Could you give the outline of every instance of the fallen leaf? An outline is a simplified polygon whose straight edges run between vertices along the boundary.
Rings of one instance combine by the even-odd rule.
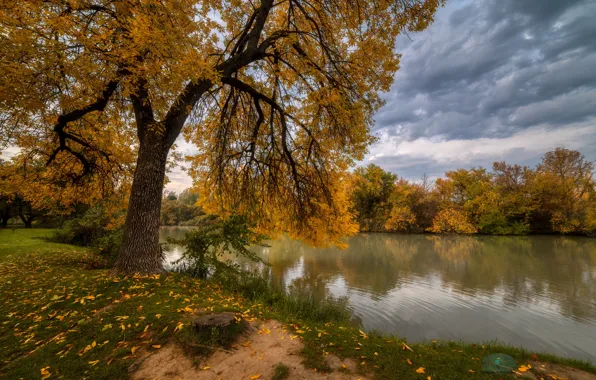
[[[410,365],[412,365],[413,364],[411,360],[409,359],[407,359],[407,363]]]
[[[160,349],[161,347],[161,345],[152,345],[152,347],[156,349]]]
[[[520,372],[525,372],[529,370],[530,368],[530,367],[523,365],[519,367],[518,370]]]
[[[89,365],[94,366],[99,363],[99,360],[95,360],[93,361],[89,361],[88,364],[91,364]]]
[[[419,367],[416,371],[416,373],[422,374],[425,373],[425,368],[423,367]]]
[[[210,366],[207,366],[203,367],[203,370],[207,370],[211,368]]]
[[[140,347],[137,346],[135,346],[131,348],[131,351],[134,355],[135,351]]]
[[[251,375],[250,380],[255,380],[260,378],[262,376],[259,374],[257,374],[252,376]]]
[[[46,366],[48,367],[41,368],[40,371],[41,376],[41,380],[44,380],[50,377],[51,375],[51,373],[49,371],[50,366]]]
[[[414,352],[406,343],[403,343],[402,348],[403,351],[410,350],[408,351]]]

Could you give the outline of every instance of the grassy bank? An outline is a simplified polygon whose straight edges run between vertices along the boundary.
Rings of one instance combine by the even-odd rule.
[[[101,258],[89,249],[44,241],[51,230],[15,230],[0,230],[0,355],[0,379],[62,378],[67,379],[123,379],[129,376],[129,369],[140,356],[174,342],[184,345],[191,339],[190,317],[195,312],[203,310],[227,310],[241,313],[245,319],[262,318],[275,318],[287,323],[305,343],[304,358],[307,364],[318,371],[329,371],[323,359],[327,353],[355,360],[362,373],[382,379],[433,379],[500,378],[481,372],[481,360],[487,353],[500,352],[510,353],[522,365],[532,358],[532,353],[509,347],[487,344],[481,345],[435,342],[408,345],[412,350],[404,349],[404,340],[371,333],[367,335],[349,325],[346,314],[327,305],[320,305],[309,299],[285,297],[267,288],[264,283],[256,280],[235,286],[212,283],[177,274],[157,276],[111,277],[107,269],[101,269]],[[587,363],[538,354],[540,359],[570,365],[596,374],[596,369]]]

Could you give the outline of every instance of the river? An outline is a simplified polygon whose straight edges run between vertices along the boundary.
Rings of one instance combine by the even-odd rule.
[[[320,298],[329,296],[346,299],[356,321],[367,331],[376,330],[405,337],[410,341],[438,339],[478,342],[497,340],[534,351],[547,352],[596,362],[596,240],[581,237],[543,236],[509,237],[485,236],[440,236],[367,233],[350,238],[348,249],[316,249],[284,237],[268,243],[270,247],[253,248],[272,265],[270,269],[274,283],[285,288],[309,292]],[[183,237],[186,228],[166,227],[161,229],[161,236]],[[172,260],[181,255],[180,247],[173,247],[167,259]],[[243,262],[244,266],[253,267],[250,263]]]

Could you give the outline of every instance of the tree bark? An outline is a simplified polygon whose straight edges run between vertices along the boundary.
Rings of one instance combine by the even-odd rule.
[[[21,211],[19,213],[20,220],[21,219],[24,224],[26,228],[32,228],[32,222],[34,218],[33,216],[28,216]]]
[[[163,272],[163,258],[159,242],[160,213],[167,158],[170,146],[160,134],[148,128],[140,141],[140,145],[124,229],[124,235],[118,258],[115,264],[114,271],[118,273],[158,273]]]

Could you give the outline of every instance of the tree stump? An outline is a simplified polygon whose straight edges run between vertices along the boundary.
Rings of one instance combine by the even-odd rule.
[[[215,313],[196,316],[192,321],[192,325],[197,335],[199,342],[211,346],[218,346],[229,347],[238,335],[244,331],[246,325],[242,319],[238,320],[235,314],[227,311],[222,313]]]
[[[194,318],[192,322],[193,327],[197,329],[197,330],[210,329],[214,327],[219,328],[225,328],[236,322],[235,314],[227,312],[217,313],[201,315]]]

